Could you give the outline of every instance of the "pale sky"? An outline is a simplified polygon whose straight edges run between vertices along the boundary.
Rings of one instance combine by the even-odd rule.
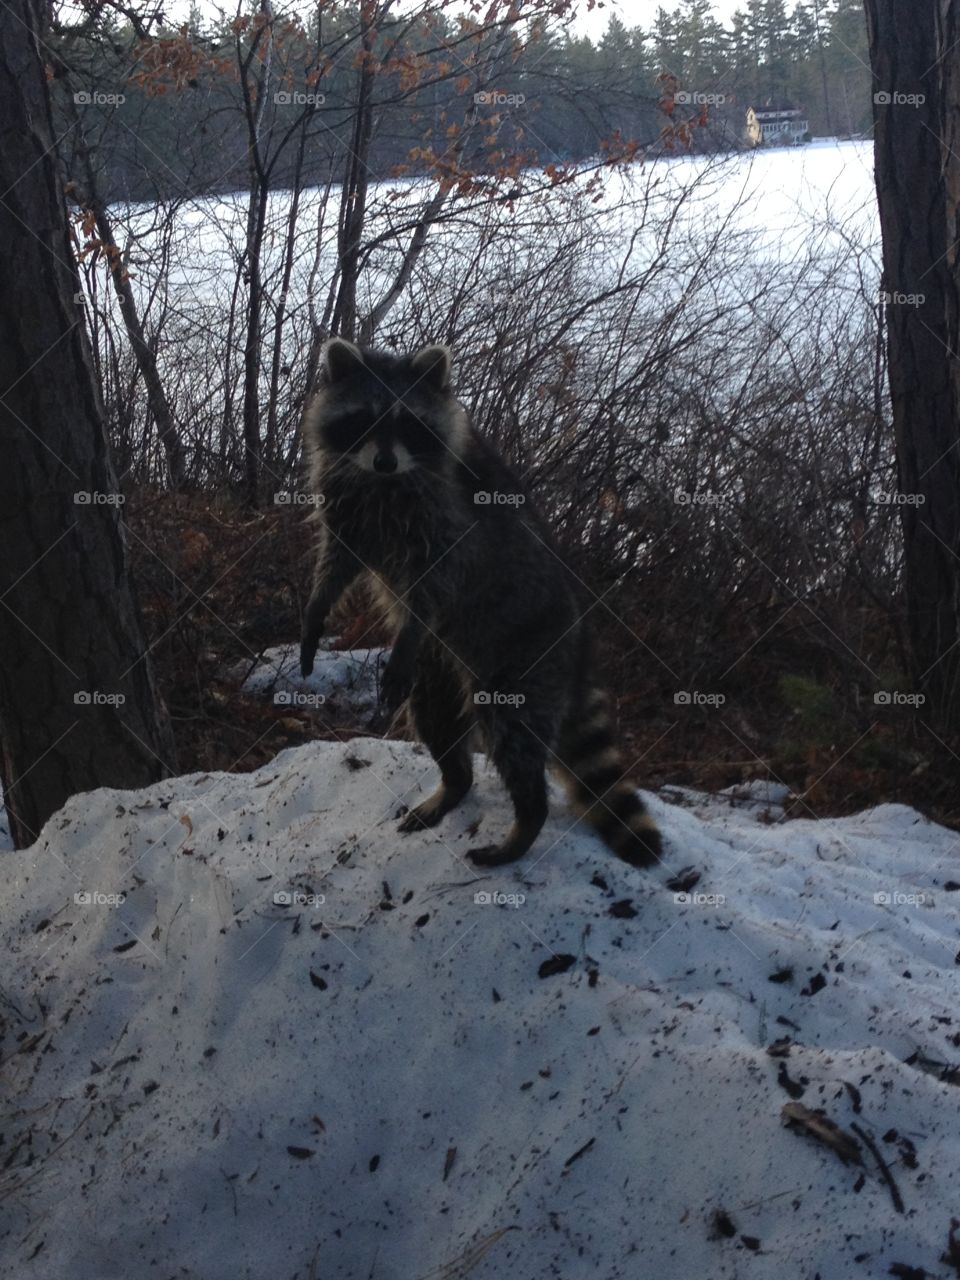
[[[658,8],[662,7],[670,11],[679,7],[679,0],[603,0],[602,8],[599,4],[591,12],[587,13],[587,0],[579,0],[578,5],[579,12],[574,25],[577,30],[584,32],[594,39],[601,35],[608,23],[611,13],[616,13],[627,27],[640,26],[648,30],[654,22]],[[168,0],[162,7],[169,21],[182,21],[190,11],[190,0]],[[736,9],[745,7],[746,0],[716,0],[713,7],[717,19],[726,24]],[[236,0],[219,0],[218,4],[213,6],[199,0],[200,12],[219,6],[231,13],[236,7]]]
[[[679,7],[679,0],[605,0],[604,8],[596,7],[592,13],[587,13],[585,0],[581,0],[579,13],[575,26],[594,38],[603,32],[609,20],[610,13],[615,12],[627,27],[639,26],[647,30],[652,26],[658,9],[664,7],[669,13]],[[716,0],[712,7],[717,20],[727,25],[734,12],[739,8],[746,8],[746,0]],[[787,3],[788,13],[793,4]]]

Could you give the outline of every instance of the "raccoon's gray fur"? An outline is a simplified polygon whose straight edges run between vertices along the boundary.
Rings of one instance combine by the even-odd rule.
[[[559,769],[577,806],[616,854],[637,867],[659,859],[660,835],[635,789],[623,779],[624,765],[614,743],[605,696],[592,683],[588,635],[578,583],[554,550],[549,532],[509,467],[473,427],[450,389],[450,352],[433,345],[403,358],[359,348],[335,338],[325,347],[321,385],[304,414],[304,436],[322,539],[302,635],[301,670],[309,675],[327,615],[338,598],[359,575],[367,574],[389,614],[397,637],[388,675],[404,693],[406,664],[413,666],[409,705],[418,734],[440,767],[439,790],[403,817],[401,832],[432,826],[461,801],[472,784],[471,733],[476,725],[513,801],[516,822],[503,844],[469,852],[480,865],[504,864],[522,856],[536,839],[547,815],[546,766]]]

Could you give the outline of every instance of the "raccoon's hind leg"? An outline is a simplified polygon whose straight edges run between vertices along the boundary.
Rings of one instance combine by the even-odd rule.
[[[503,714],[498,711],[488,729],[491,740],[491,758],[507,789],[514,806],[515,822],[505,841],[500,846],[488,846],[467,852],[470,859],[481,866],[498,866],[516,861],[528,851],[544,825],[548,809],[545,769],[546,765],[546,749],[523,720],[516,714]]]
[[[470,740],[474,722],[466,712],[462,679],[449,658],[441,650],[438,642],[426,638],[421,644],[417,659],[416,675],[410,697],[410,705],[417,734],[441,769],[441,784],[429,798],[407,812],[398,828],[401,833],[407,833],[436,825],[444,815],[460,804],[472,785],[473,776]]]

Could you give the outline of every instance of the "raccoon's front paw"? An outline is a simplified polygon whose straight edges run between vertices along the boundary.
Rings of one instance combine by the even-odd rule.
[[[314,661],[319,643],[319,634],[305,633],[301,639],[300,652],[300,672],[302,677],[306,677],[312,674],[314,667]]]
[[[405,834],[428,829],[438,824],[443,815],[442,809],[434,803],[427,801],[411,809],[403,807],[396,816],[402,818],[398,827],[399,832]]]
[[[468,849],[467,854],[468,858],[479,866],[490,867],[508,864],[516,861],[523,856],[523,850],[517,850],[508,843],[503,845],[494,845],[484,846],[478,849]]]

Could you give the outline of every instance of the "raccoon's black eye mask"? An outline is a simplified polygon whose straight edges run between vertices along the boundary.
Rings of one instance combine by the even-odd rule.
[[[379,417],[372,416],[369,410],[361,409],[341,415],[326,423],[323,432],[325,442],[331,450],[341,453],[357,452],[371,437],[395,441],[403,445],[412,457],[427,458],[441,454],[445,447],[441,434],[414,414],[405,410],[396,418],[389,410]]]
[[[375,423],[368,411],[357,411],[336,418],[324,424],[323,433],[324,441],[329,448],[340,453],[348,453],[359,449],[369,437]]]
[[[412,413],[402,413],[395,425],[396,437],[407,449],[414,458],[426,458],[440,454],[444,451],[445,443],[441,433]]]

